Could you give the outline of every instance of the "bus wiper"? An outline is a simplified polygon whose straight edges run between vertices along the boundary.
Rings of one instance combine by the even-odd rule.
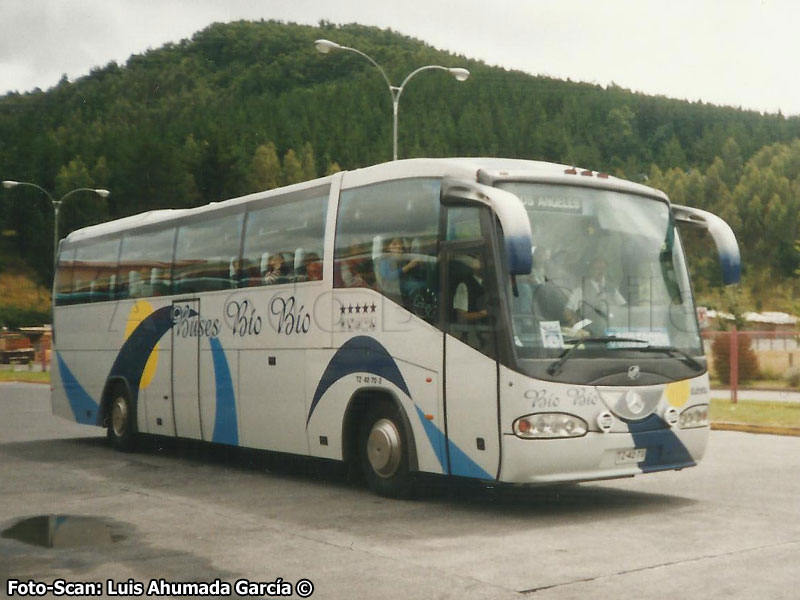
[[[550,364],[547,369],[547,374],[554,375],[560,372],[562,366],[569,358],[572,352],[580,346],[590,343],[604,343],[619,342],[645,344],[650,344],[645,340],[630,338],[626,338],[610,336],[602,336],[598,337],[589,337],[565,340],[565,343],[574,342],[574,345],[560,354],[557,360]]]
[[[657,352],[666,354],[678,358],[696,370],[701,371],[704,369],[703,365],[690,355],[687,353],[673,346],[649,346],[633,348],[632,349],[644,352]]]
[[[573,346],[563,352],[547,369],[547,374],[554,375],[559,373],[563,364],[567,361],[574,350],[585,343],[609,343],[618,342],[644,344],[643,346],[629,346],[617,349],[638,351],[643,352],[650,352],[663,353],[673,357],[678,357],[684,362],[693,368],[698,371],[702,371],[703,367],[697,360],[687,353],[673,346],[651,346],[646,340],[608,336],[601,337],[589,337],[580,339],[566,340],[564,342],[574,342]]]

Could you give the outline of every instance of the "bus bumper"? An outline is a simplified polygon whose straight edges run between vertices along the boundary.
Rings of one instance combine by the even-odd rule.
[[[586,481],[627,477],[643,473],[679,469],[695,466],[704,454],[709,434],[709,427],[680,430],[665,429],[639,433],[601,433],[591,432],[581,438],[532,440],[519,438],[511,434],[503,435],[502,462],[499,481],[508,483],[541,484]],[[632,450],[646,448],[645,460],[633,463],[629,462]]]

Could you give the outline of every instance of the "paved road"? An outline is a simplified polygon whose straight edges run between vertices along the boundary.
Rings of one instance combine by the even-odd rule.
[[[96,532],[91,544],[72,549],[40,548],[0,536],[0,597],[10,577],[51,581],[57,577],[85,581],[166,579],[173,581],[207,579],[264,581],[309,579],[315,583],[314,598],[535,598],[539,599],[798,598],[800,572],[800,438],[713,431],[707,458],[698,468],[607,483],[535,490],[489,490],[441,485],[432,486],[415,502],[378,499],[321,462],[276,460],[263,454],[235,452],[186,443],[150,443],[144,452],[127,455],[110,450],[97,430],[70,424],[50,416],[47,387],[0,385],[0,531],[34,515],[72,515],[58,531]],[[82,521],[76,515],[99,520],[99,530]]]

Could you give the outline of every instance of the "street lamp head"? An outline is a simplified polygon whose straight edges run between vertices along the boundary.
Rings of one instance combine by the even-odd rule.
[[[449,68],[450,73],[454,76],[457,81],[462,82],[468,79],[471,73],[466,69],[462,68]]]
[[[7,189],[10,189],[20,184],[19,183],[19,182],[11,180],[4,180],[2,183],[3,187]]]
[[[324,39],[317,39],[314,43],[317,50],[322,54],[326,54],[334,50],[342,49],[342,46],[334,42]]]
[[[110,194],[110,191],[106,189],[94,189],[93,191],[97,194],[103,198],[107,198]]]

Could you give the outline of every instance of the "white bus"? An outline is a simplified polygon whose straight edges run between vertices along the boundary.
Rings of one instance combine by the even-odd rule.
[[[61,242],[54,291],[55,352],[52,405],[55,414],[82,423],[106,427],[113,446],[132,450],[139,434],[170,436],[346,461],[359,466],[373,491],[386,495],[409,494],[419,473],[446,475],[497,483],[532,484],[597,480],[694,466],[704,453],[708,437],[709,381],[677,221],[708,229],[718,245],[726,284],[739,280],[739,250],[730,227],[710,213],[671,204],[660,191],[591,171],[531,160],[473,159],[405,159],[192,209],[154,211],[75,231]]]

